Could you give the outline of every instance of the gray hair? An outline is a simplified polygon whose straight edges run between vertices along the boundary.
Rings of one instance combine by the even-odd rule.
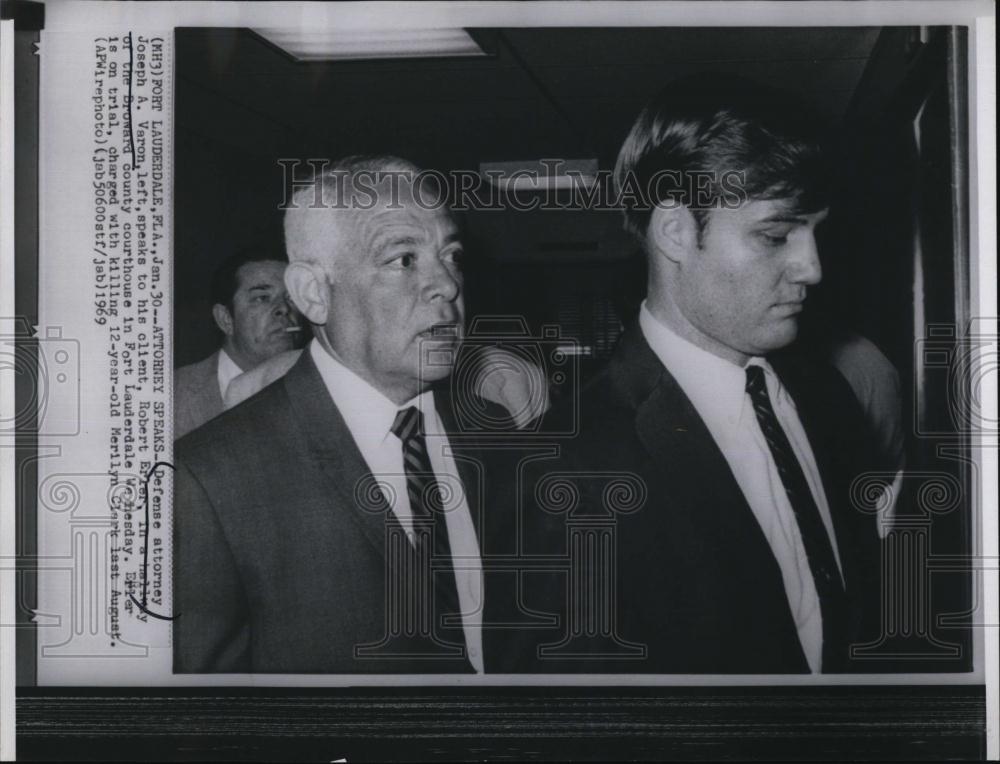
[[[390,183],[398,183],[401,178],[411,183],[421,172],[420,168],[407,160],[389,155],[352,155],[327,164],[307,183],[297,187],[285,212],[284,223],[285,246],[290,261],[309,263],[332,267],[346,226],[343,214],[355,214],[376,205]]]

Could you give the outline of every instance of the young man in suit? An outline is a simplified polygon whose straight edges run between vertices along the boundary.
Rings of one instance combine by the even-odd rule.
[[[809,290],[822,276],[814,233],[827,214],[825,163],[818,139],[791,98],[740,79],[700,76],[670,85],[641,112],[620,152],[614,176],[626,202],[625,226],[640,242],[648,261],[647,293],[637,324],[627,329],[609,364],[581,394],[578,432],[561,443],[561,456],[528,481],[528,495],[546,475],[578,476],[571,518],[601,517],[614,526],[613,566],[599,568],[584,561],[573,579],[556,587],[556,597],[579,606],[589,596],[609,592],[598,605],[607,617],[588,623],[569,610],[567,640],[540,650],[552,670],[676,673],[812,673],[854,670],[849,647],[866,638],[878,597],[878,540],[874,518],[851,507],[851,480],[873,468],[861,413],[845,382],[835,371],[779,357],[797,336],[798,320]],[[634,504],[621,511],[594,475],[626,475],[635,480]],[[536,519],[553,514],[553,507],[535,506]],[[569,533],[556,522],[556,548]]]
[[[285,214],[286,246],[291,262],[284,276],[290,297],[313,329],[313,339],[285,376],[176,444],[174,672],[230,672],[389,673],[482,672],[489,668],[483,645],[484,588],[480,550],[484,524],[483,499],[491,490],[481,451],[457,430],[456,406],[483,406],[502,418],[492,405],[451,394],[448,381],[463,332],[464,305],[460,234],[447,208],[424,203],[414,183],[418,169],[393,157],[349,157],[328,167],[311,185],[298,190]]]
[[[223,336],[222,345],[217,351],[201,361],[176,369],[174,382],[175,440],[217,416],[224,410],[224,400],[230,381],[278,354],[295,347],[295,333],[288,330],[298,328],[298,315],[289,301],[284,283],[284,271],[288,262],[269,250],[245,249],[227,257],[214,272],[211,284],[212,313],[215,324]]]

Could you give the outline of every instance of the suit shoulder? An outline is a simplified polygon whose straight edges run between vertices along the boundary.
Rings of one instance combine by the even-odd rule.
[[[783,383],[791,390],[793,397],[827,399],[833,406],[845,406],[852,410],[857,409],[860,413],[860,404],[854,390],[839,368],[825,358],[797,355],[779,356],[770,360]]]
[[[196,462],[209,452],[222,450],[235,453],[241,448],[255,445],[258,441],[271,440],[288,423],[291,412],[287,392],[281,384],[272,384],[247,400],[221,414],[207,423],[178,439],[175,445],[175,458],[182,462]]]
[[[235,377],[230,383],[224,397],[225,404],[229,408],[233,407],[251,397],[286,374],[295,364],[302,354],[302,350],[284,351],[253,368]]]
[[[479,411],[482,411],[487,422],[495,423],[495,429],[501,431],[511,430],[516,429],[516,425],[509,411],[501,405],[479,395],[474,395],[470,398]]]
[[[516,425],[510,413],[502,406],[470,391],[463,391],[458,394],[445,386],[435,388],[435,403],[441,416],[443,425],[449,434],[466,435],[497,433],[515,430]]]
[[[621,372],[609,363],[599,370],[581,389],[579,395],[579,418],[582,426],[612,423],[621,421],[630,414],[634,417],[635,402],[629,399],[622,389],[620,377]],[[568,400],[563,403],[564,408],[573,401]]]
[[[218,351],[200,361],[177,368],[174,372],[174,380],[175,388],[201,387],[207,378],[217,376],[217,363]]]
[[[619,457],[630,458],[630,451],[627,446],[633,439],[636,412],[630,401],[622,394],[612,374],[605,367],[582,387],[564,392],[544,417],[538,431],[544,434],[552,434],[566,460],[576,457],[596,458],[613,461]]]

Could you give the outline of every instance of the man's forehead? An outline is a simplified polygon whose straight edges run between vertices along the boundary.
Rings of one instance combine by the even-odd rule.
[[[357,219],[358,234],[369,243],[383,243],[387,241],[406,240],[421,242],[436,238],[449,239],[456,237],[458,233],[458,226],[447,208],[427,209],[413,203],[401,204],[397,206],[383,207],[360,213]]]
[[[800,201],[797,197],[788,197],[773,199],[758,199],[752,200],[741,206],[740,211],[745,218],[753,222],[782,222],[802,224],[809,223],[817,223],[826,218],[828,212],[828,208],[806,210],[802,208]]]
[[[244,263],[237,271],[237,288],[250,288],[257,284],[278,283],[283,280],[283,276],[287,263],[279,260],[264,260]]]

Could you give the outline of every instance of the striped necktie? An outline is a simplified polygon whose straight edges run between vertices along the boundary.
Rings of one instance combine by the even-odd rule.
[[[845,659],[845,596],[831,542],[802,468],[774,412],[767,389],[764,369],[756,365],[746,367],[746,391],[749,395],[761,430],[766,440],[797,522],[820,602],[823,630],[823,671],[830,671]]]
[[[457,612],[459,602],[441,490],[430,463],[423,432],[423,416],[418,408],[411,406],[398,412],[391,429],[401,442],[408,495],[412,516],[416,519],[429,521],[433,543],[434,586],[445,598],[433,611],[437,613],[449,610]]]

